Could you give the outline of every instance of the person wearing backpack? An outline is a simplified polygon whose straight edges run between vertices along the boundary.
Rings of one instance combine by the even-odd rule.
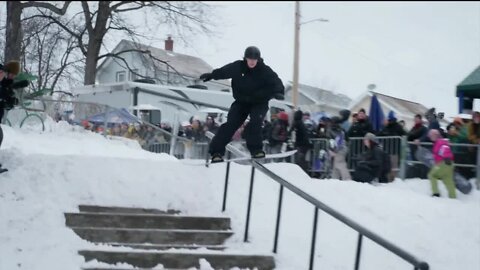
[[[448,140],[444,139],[439,131],[435,129],[431,129],[428,134],[429,139],[433,142],[433,151],[432,149],[435,165],[431,169],[428,175],[428,177],[431,183],[432,191],[432,196],[436,197],[440,197],[440,192],[438,186],[438,180],[442,180],[448,191],[449,198],[456,198],[456,189],[453,177],[454,177],[453,156],[451,148],[449,144]]]
[[[283,143],[287,142],[288,136],[288,124],[289,126],[288,118],[288,114],[285,112],[279,112],[277,118],[272,124],[271,132],[270,133],[269,140],[270,154],[273,154],[280,153],[282,149]]]

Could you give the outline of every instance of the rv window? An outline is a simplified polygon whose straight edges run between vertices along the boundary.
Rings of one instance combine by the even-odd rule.
[[[126,80],[126,72],[124,71],[120,71],[116,73],[116,82],[122,82]]]
[[[139,78],[137,76],[136,74],[138,74],[138,69],[132,69],[129,73],[129,81],[134,81]]]

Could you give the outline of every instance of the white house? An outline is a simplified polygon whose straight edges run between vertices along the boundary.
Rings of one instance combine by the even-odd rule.
[[[324,112],[330,115],[337,115],[340,110],[347,108],[351,101],[351,100],[348,96],[319,88],[302,84],[299,84],[299,89],[298,104],[301,109],[305,111],[314,112]],[[292,98],[293,90],[292,85],[294,84],[290,81],[285,88],[285,99],[290,101]]]
[[[429,108],[419,103],[390,96],[376,92],[372,91],[366,91],[350,104],[349,108],[352,112],[357,112],[362,108],[364,108],[368,115],[371,103],[371,99],[373,95],[376,95],[386,118],[390,111],[394,112],[398,121],[402,120],[405,121],[406,127],[409,130],[414,124],[414,116],[417,114],[424,116]],[[440,123],[443,126],[447,124],[446,120],[441,120]]]
[[[113,57],[107,57],[100,65],[97,70],[97,84],[115,83],[119,82],[132,81],[139,79],[146,79],[153,80],[157,84],[185,87],[192,86],[205,86],[210,90],[217,90],[230,91],[230,84],[228,80],[212,81],[204,83],[198,79],[201,74],[212,71],[212,67],[202,59],[192,56],[178,53],[173,51],[173,40],[169,36],[165,43],[165,48],[162,49],[126,40],[122,40],[111,53],[116,54],[123,51],[129,51],[118,55],[121,58]],[[138,51],[149,51],[151,55],[140,52]]]

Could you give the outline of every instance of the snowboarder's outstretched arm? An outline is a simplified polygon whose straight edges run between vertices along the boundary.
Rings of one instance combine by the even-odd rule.
[[[226,65],[220,68],[213,70],[212,73],[207,73],[200,75],[200,79],[204,80],[204,82],[214,79],[214,80],[227,79],[234,77],[235,73],[238,73],[241,67],[242,63],[240,60]]]
[[[281,80],[275,72],[269,67],[267,67],[267,83],[270,89],[271,89],[272,97],[279,100],[284,100],[284,86]]]

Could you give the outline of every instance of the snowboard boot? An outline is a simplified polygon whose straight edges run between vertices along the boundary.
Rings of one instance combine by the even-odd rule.
[[[266,155],[264,151],[262,150],[257,150],[259,151],[254,151],[251,156],[254,159],[260,159],[265,158]]]
[[[222,155],[218,153],[215,153],[211,155],[211,163],[219,163],[224,161],[224,160]]]
[[[432,197],[440,197],[440,194],[436,193],[432,194]]]

